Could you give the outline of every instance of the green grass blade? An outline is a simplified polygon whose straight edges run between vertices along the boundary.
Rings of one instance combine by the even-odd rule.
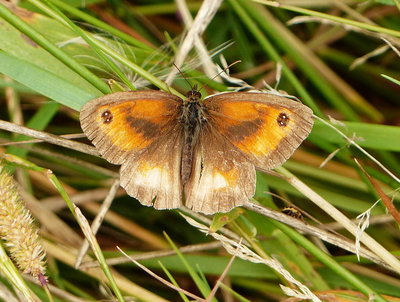
[[[78,110],[88,101],[101,95],[101,93],[95,94],[93,92],[89,92],[63,79],[56,75],[28,62],[0,51],[0,71],[17,81],[51,99],[74,109]]]
[[[71,58],[60,49],[43,37],[41,34],[34,30],[26,23],[15,15],[7,8],[2,4],[0,4],[0,16],[19,30],[54,56],[61,61],[66,65],[84,78],[88,80],[91,84],[104,93],[108,93],[110,91],[107,85],[103,82],[97,77],[83,66]]]
[[[330,20],[338,23],[348,25],[378,33],[386,34],[395,37],[400,38],[400,31],[382,27],[372,24],[365,23],[353,20],[340,17],[319,12],[299,7],[292,6],[288,5],[279,5],[279,8],[299,13],[306,15],[318,17],[324,19]],[[259,0],[252,0],[255,2],[259,2],[259,3],[275,7],[277,2],[273,1]]]
[[[330,71],[323,62],[319,60],[316,56],[303,45],[299,39],[284,26],[267,10],[260,6],[253,5],[246,1],[240,0],[250,17],[255,20],[262,30],[270,36],[281,49],[287,53],[294,60],[296,64],[316,87],[321,91],[329,102],[339,110],[340,110],[347,119],[354,121],[360,120],[357,114],[325,78],[325,74],[322,73],[323,69]]]
[[[164,272],[168,277],[172,284],[176,286],[177,287],[179,287],[179,285],[173,276],[168,270],[162,263],[163,262],[159,261],[159,264]],[[184,302],[190,302],[189,300],[184,293],[180,292],[179,293],[180,296]]]
[[[398,85],[400,85],[400,81],[393,78],[389,76],[382,74],[381,76]]]
[[[322,117],[323,115],[316,104],[312,98],[306,90],[298,80],[294,74],[281,58],[278,53],[267,39],[262,32],[257,26],[253,19],[247,13],[247,12],[242,8],[248,4],[244,2],[239,2],[232,0],[228,0],[229,3],[238,15],[243,23],[247,26],[250,31],[254,36],[268,57],[269,56],[276,62],[282,65],[283,71],[282,69],[283,74],[287,77],[293,87],[298,94],[299,98],[314,111],[314,115],[315,114]]]
[[[377,150],[382,150],[398,152],[400,151],[400,128],[395,126],[354,122],[344,122],[344,126],[336,125],[336,127],[345,133],[349,138],[353,138],[359,146],[366,148],[369,148]],[[342,146],[348,143],[338,134],[338,133],[331,129],[329,130],[327,126],[318,121],[316,121],[312,132],[309,139],[323,139],[326,141]]]
[[[46,1],[28,0],[34,4],[38,7],[46,11],[51,13],[54,17],[56,19],[66,24],[73,30],[81,37],[82,37],[85,42],[89,44],[99,57],[101,61],[103,61],[111,70],[115,74],[124,82],[126,86],[133,90],[137,90],[126,76],[115,63],[106,56],[96,45],[96,43],[93,43],[93,37],[89,37],[89,35],[82,30],[71,21],[56,7],[50,2]],[[44,6],[45,2],[49,7]]]
[[[61,9],[67,12],[72,15],[77,17],[86,22],[106,31],[115,36],[132,45],[152,51],[154,50],[152,47],[135,39],[131,36],[114,28],[106,23],[99,20],[88,14],[77,9],[65,2],[58,0],[48,0],[58,6]]]
[[[180,260],[184,266],[185,267],[198,288],[204,297],[208,297],[211,291],[210,287],[209,287],[208,283],[205,283],[192,267],[190,263],[186,260],[182,253],[181,253],[173,242],[166,233],[164,233],[168,241],[173,248],[176,252]],[[216,301],[215,297],[210,301],[216,302]]]
[[[312,243],[307,239],[289,227],[278,222],[274,220],[271,220],[272,225],[273,224],[293,240],[299,244],[320,261],[334,272],[346,280],[356,288],[362,292],[368,297],[374,297],[375,301],[385,302],[387,301],[383,298],[371,288],[369,287],[354,275],[338,263],[328,255],[319,249]]]

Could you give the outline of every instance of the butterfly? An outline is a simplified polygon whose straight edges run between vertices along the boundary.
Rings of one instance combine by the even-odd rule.
[[[120,175],[121,185],[128,194],[147,206],[152,206],[157,209],[169,209],[178,208],[184,205],[196,212],[207,214],[229,211],[235,207],[243,205],[254,195],[256,183],[256,169],[269,170],[280,166],[289,158],[311,131],[313,124],[312,110],[303,104],[284,97],[262,92],[228,92],[217,94],[201,99],[201,93],[193,88],[187,94],[185,99],[163,91],[150,90],[119,92],[107,95],[90,101],[83,106],[80,113],[80,120],[83,131],[104,158],[112,164],[121,165]]]

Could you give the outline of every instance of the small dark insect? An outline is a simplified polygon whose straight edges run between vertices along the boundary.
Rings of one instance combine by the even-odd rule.
[[[293,207],[285,207],[280,211],[283,213],[294,218],[299,219],[303,219],[303,216],[301,212],[297,209]]]

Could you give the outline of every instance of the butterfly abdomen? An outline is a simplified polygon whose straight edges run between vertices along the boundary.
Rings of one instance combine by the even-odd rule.
[[[183,106],[182,121],[184,124],[184,142],[182,152],[181,170],[181,174],[182,184],[185,185],[188,181],[192,172],[193,160],[194,149],[198,140],[201,127],[203,120],[202,106],[199,100],[190,100],[185,102]]]

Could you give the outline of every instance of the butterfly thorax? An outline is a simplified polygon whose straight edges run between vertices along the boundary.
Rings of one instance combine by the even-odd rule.
[[[194,149],[199,138],[200,131],[203,123],[204,123],[204,113],[203,115],[204,108],[200,100],[201,96],[200,92],[194,89],[193,89],[187,93],[187,99],[184,101],[182,113],[181,120],[184,126],[184,142],[182,152],[181,170],[181,174],[182,184],[185,185],[188,181],[190,177],[192,170],[193,159]]]

